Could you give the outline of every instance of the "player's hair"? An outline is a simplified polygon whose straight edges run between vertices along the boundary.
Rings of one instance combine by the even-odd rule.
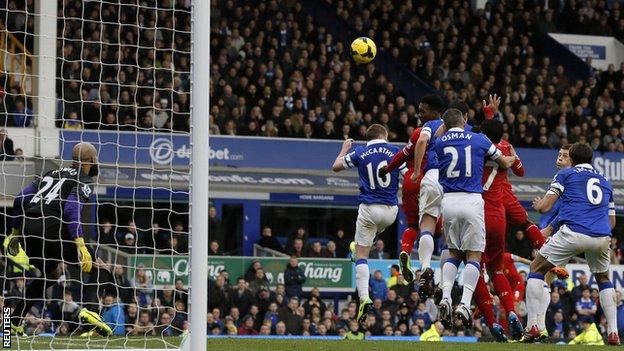
[[[460,110],[464,115],[469,113],[469,107],[465,101],[461,100],[455,100],[449,105],[449,109],[453,108],[456,109]]]
[[[464,122],[463,115],[461,111],[457,109],[453,108],[447,110],[444,114],[442,118],[447,129],[449,129],[455,127],[463,127],[465,123]]]
[[[570,150],[570,148],[571,148],[573,144],[568,143],[568,144],[563,145],[559,148],[562,150]]]
[[[423,97],[420,102],[428,105],[429,108],[434,111],[438,112],[442,112],[442,111],[444,107],[444,103],[440,96],[433,94],[428,94]]]
[[[379,124],[373,124],[368,128],[366,132],[366,136],[367,140],[382,139],[386,139],[388,134],[388,133],[385,127]]]
[[[481,123],[480,128],[481,132],[486,136],[494,143],[499,143],[502,137],[503,133],[503,125],[500,121],[493,119],[485,120]]]
[[[587,144],[582,144],[577,142],[570,147],[569,151],[571,160],[573,165],[575,165],[587,163],[591,164],[593,157],[593,151],[591,147]]]

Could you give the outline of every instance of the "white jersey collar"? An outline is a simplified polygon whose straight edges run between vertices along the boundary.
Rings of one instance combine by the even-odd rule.
[[[387,142],[385,139],[372,139],[374,140],[370,140],[366,145],[368,146],[376,144],[388,143]]]
[[[452,131],[464,131],[464,129],[460,127],[455,127],[451,128],[448,130],[449,132]]]
[[[574,167],[578,167],[585,168],[593,169],[593,166],[591,164],[587,163],[582,163],[584,164],[579,164]]]

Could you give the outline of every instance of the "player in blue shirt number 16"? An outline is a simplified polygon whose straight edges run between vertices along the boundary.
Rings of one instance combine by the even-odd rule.
[[[366,135],[368,142],[365,146],[357,146],[354,151],[349,152],[352,143],[351,139],[345,141],[339,154],[334,162],[332,169],[336,172],[350,168],[357,168],[359,176],[360,190],[358,215],[356,223],[355,241],[356,245],[356,286],[360,300],[357,319],[360,324],[364,324],[373,304],[369,296],[369,268],[367,262],[371,246],[376,235],[382,232],[395,221],[398,212],[397,199],[397,194],[399,187],[399,170],[405,172],[406,164],[380,177],[379,171],[382,167],[386,166],[400,150],[397,146],[387,144],[388,132],[382,125],[374,124],[368,128]]]
[[[613,285],[609,278],[611,230],[615,227],[615,206],[613,200],[613,189],[609,181],[599,172],[592,167],[593,151],[589,145],[576,143],[568,150],[573,167],[560,170],[556,175],[548,191],[544,197],[535,201],[533,207],[540,213],[548,212],[556,202],[560,203],[558,219],[561,227],[541,249],[531,264],[526,287],[526,301],[528,316],[527,327],[524,338],[528,342],[534,341],[545,327],[542,323],[543,319],[539,316],[545,297],[543,293],[544,274],[556,266],[563,266],[574,256],[584,252],[590,271],[594,274],[600,290],[600,303],[607,320],[608,344],[613,345],[620,345],[617,326],[617,312],[616,293]]]

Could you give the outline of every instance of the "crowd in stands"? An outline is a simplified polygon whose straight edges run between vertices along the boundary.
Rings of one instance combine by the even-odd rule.
[[[143,1],[138,4],[63,0],[58,2],[57,51],[57,126],[69,129],[93,129],[139,131],[172,131],[185,132],[189,130],[190,92],[190,47],[191,23],[190,0],[165,0]],[[11,72],[4,72],[0,77],[0,119],[0,125],[7,126],[30,127],[34,125],[31,97],[26,94],[20,80]],[[34,1],[8,0],[0,10],[0,16],[5,19],[8,33],[26,44],[26,49],[32,52],[34,25]]]
[[[361,332],[355,319],[357,308],[355,300],[349,301],[340,306],[334,306],[332,300],[324,300],[316,287],[308,293],[302,293],[302,284],[306,281],[297,260],[293,256],[285,268],[284,283],[269,282],[260,263],[255,261],[243,277],[233,277],[225,270],[209,281],[209,312],[207,329],[209,334],[246,335],[335,335],[346,336],[350,334],[398,336],[420,335],[432,327],[439,328],[440,335],[491,337],[488,329],[477,313],[472,328],[466,328],[456,325],[448,330],[435,323],[437,316],[437,309],[432,299],[425,301],[419,300],[417,283],[406,284],[397,266],[393,266],[391,279],[384,280],[380,271],[373,272],[370,282],[371,297],[374,301],[375,312],[369,316]],[[588,276],[582,274],[577,285],[557,280],[553,284],[553,290],[547,317],[547,324],[552,340],[556,342],[573,339],[587,327],[582,321],[593,321],[601,333],[606,332],[606,322],[599,304],[598,290],[589,286]],[[618,293],[618,311],[620,331],[624,330],[624,302]],[[500,305],[498,298],[494,296],[494,309],[502,325],[506,325],[505,314]],[[526,317],[526,307],[520,295],[517,299],[517,311],[522,317]],[[457,285],[453,294],[461,295]],[[416,277],[421,273],[417,270]]]
[[[113,247],[127,254],[145,254],[182,255],[188,253],[188,233],[185,229],[184,223],[179,221],[172,224],[171,229],[163,227],[156,221],[152,223],[151,228],[143,229],[138,229],[134,220],[129,220],[126,226],[124,226],[113,223],[108,219],[102,219],[99,224],[97,233],[97,237],[92,239],[97,243]]]
[[[138,266],[132,279],[128,279],[126,267],[119,265],[109,266],[106,267],[112,273],[113,281],[100,288],[100,313],[103,319],[111,328],[116,336],[130,335],[139,336],[178,336],[188,331],[188,293],[181,279],[177,279],[174,286],[155,287],[152,273],[143,266]],[[48,291],[45,304],[37,303],[28,313],[25,318],[25,330],[27,335],[53,334],[59,336],[79,335],[83,332],[73,320],[81,307],[78,303],[82,294],[81,285],[77,281],[79,273],[72,273],[66,266],[57,283]],[[16,276],[7,278],[4,283],[3,294],[0,304],[14,309],[19,299],[25,296],[25,281],[20,273]]]
[[[578,29],[587,28],[599,34],[613,22],[624,28],[617,2],[611,2],[608,9],[604,2],[566,1],[566,6],[552,5],[548,8],[541,2],[501,1],[473,13],[470,3],[458,1],[426,2],[407,1],[395,3],[378,0],[352,1],[335,0],[330,2],[351,27],[375,40],[380,50],[386,51],[450,101],[458,99],[465,100],[471,107],[471,124],[481,120],[481,101],[490,93],[498,93],[504,97],[501,119],[505,122],[506,138],[519,147],[557,148],[562,144],[583,141],[600,151],[624,151],[622,142],[624,101],[621,91],[624,74],[621,68],[611,67],[605,72],[596,72],[586,80],[571,81],[564,67],[555,65],[536,48],[536,35],[551,31],[569,31],[577,19],[589,24]],[[257,6],[239,1],[227,1],[213,14],[212,69],[212,133],[334,139],[354,138],[363,140],[362,129],[374,122],[384,124],[391,130],[390,139],[405,142],[413,127],[418,125],[416,108],[372,65],[356,68],[349,59],[349,51],[323,27],[316,25],[297,3],[290,7],[278,0]]]

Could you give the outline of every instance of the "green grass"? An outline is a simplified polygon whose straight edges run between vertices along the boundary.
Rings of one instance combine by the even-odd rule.
[[[418,351],[422,350],[433,351],[534,351],[588,350],[583,346],[566,346],[550,344],[528,344],[512,343],[508,344],[488,343],[436,343],[392,341],[311,340],[285,340],[220,338],[218,339],[208,339],[208,350],[241,351],[395,351]],[[141,337],[123,338],[111,338],[107,340],[102,338],[94,338],[88,339],[76,337],[72,338],[26,337],[19,339],[19,349],[17,339],[13,339],[12,350],[57,350],[80,349],[92,349],[169,348],[175,348],[179,346],[182,338],[174,337],[145,339]]]

